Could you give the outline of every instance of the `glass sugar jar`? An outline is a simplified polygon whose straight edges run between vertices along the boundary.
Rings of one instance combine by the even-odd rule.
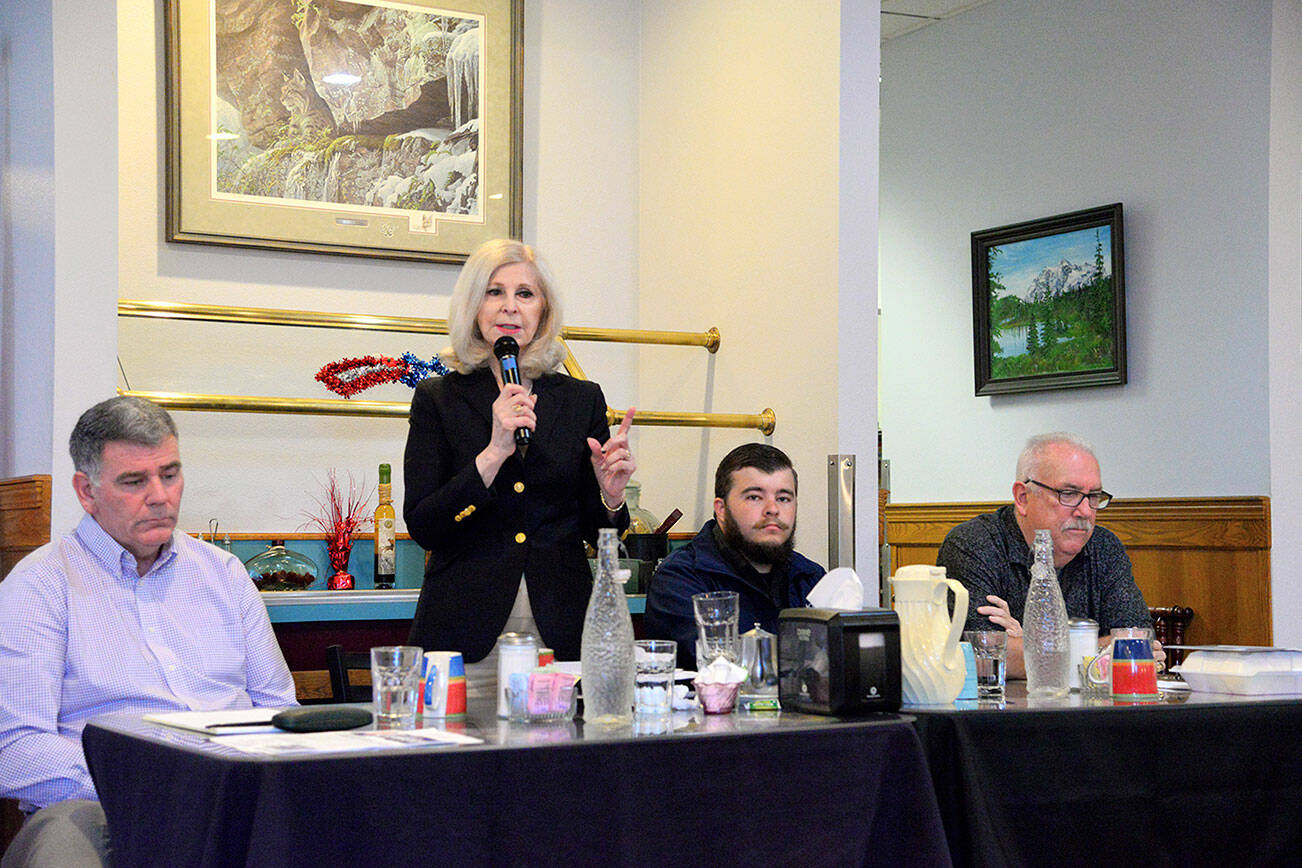
[[[245,566],[251,578],[260,591],[279,591],[315,589],[319,587],[319,571],[316,563],[303,554],[285,548],[283,540],[272,540],[267,550],[245,561]]]

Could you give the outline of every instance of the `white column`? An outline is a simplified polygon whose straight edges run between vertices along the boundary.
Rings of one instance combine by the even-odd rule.
[[[1271,555],[1273,643],[1292,648],[1302,644],[1302,535],[1302,413],[1298,397],[1302,390],[1302,107],[1302,3],[1297,0],[1275,0],[1271,52],[1269,220],[1269,317],[1270,491],[1272,502],[1272,551]]]
[[[840,79],[838,268],[838,359],[838,452],[856,454],[856,535],[855,569],[864,581],[867,603],[876,600],[878,559],[876,442],[877,410],[878,129],[879,125],[880,14],[877,4],[847,3],[841,4]]]
[[[0,478],[50,472],[52,379],[54,215],[53,197],[52,10],[49,1],[0,3],[0,306],[0,449]]]
[[[68,531],[83,513],[71,490],[72,463],[66,447],[69,434],[79,415],[93,403],[113,396],[116,386],[118,267],[118,113],[116,4],[97,0],[62,0],[53,4],[52,23],[53,45],[53,295],[52,400],[51,409],[52,537]]]

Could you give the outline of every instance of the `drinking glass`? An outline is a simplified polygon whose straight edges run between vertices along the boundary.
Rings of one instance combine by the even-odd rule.
[[[656,715],[667,714],[672,711],[672,699],[676,661],[677,643],[672,640],[636,640],[635,645],[635,709],[638,715]]]
[[[694,594],[692,598],[698,632],[698,670],[719,656],[723,656],[733,663],[738,663],[740,658],[740,642],[738,629],[739,613],[739,594],[734,591],[714,591]],[[700,655],[704,651],[704,660]]]
[[[1140,700],[1156,699],[1159,695],[1157,684],[1157,664],[1152,653],[1153,629],[1145,627],[1127,627],[1111,629],[1111,690],[1113,699]]]
[[[1118,627],[1111,628],[1109,632],[1112,639],[1119,637],[1126,638],[1145,638],[1149,641],[1151,649],[1152,644],[1156,639],[1155,629],[1152,627]],[[1164,661],[1156,661],[1156,670],[1159,674],[1164,671],[1165,667]]]
[[[971,644],[975,660],[977,678],[978,700],[992,700],[1003,699],[1005,690],[1007,642],[1007,632],[1000,630],[995,631],[967,631],[963,633],[963,639]]]
[[[372,693],[377,729],[415,729],[418,694],[421,682],[421,664],[423,649],[416,646],[383,646],[371,648]]]

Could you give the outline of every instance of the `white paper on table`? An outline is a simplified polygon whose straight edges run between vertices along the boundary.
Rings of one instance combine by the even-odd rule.
[[[673,696],[671,701],[672,709],[676,711],[691,710],[699,708],[699,703],[694,696],[689,697],[690,688],[684,684],[675,684],[673,690]]]
[[[434,729],[415,729],[411,730],[350,730],[301,733],[279,732],[273,735],[251,734],[233,736],[222,739],[222,744],[249,753],[263,755],[274,755],[404,749],[416,747],[434,747],[483,743],[482,739],[458,733]]]
[[[272,717],[284,708],[264,707],[224,710],[148,713],[141,716],[144,721],[192,731],[214,736],[230,736],[239,734],[274,733],[282,731],[270,723]]]
[[[862,582],[853,569],[848,567],[838,567],[825,575],[806,596],[810,605],[816,608],[858,610],[863,608],[864,592]]]

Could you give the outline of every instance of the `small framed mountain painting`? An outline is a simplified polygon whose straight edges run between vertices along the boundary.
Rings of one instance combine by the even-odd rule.
[[[975,394],[981,396],[1126,383],[1126,364],[1122,204],[1109,205],[976,232],[971,234]]]

